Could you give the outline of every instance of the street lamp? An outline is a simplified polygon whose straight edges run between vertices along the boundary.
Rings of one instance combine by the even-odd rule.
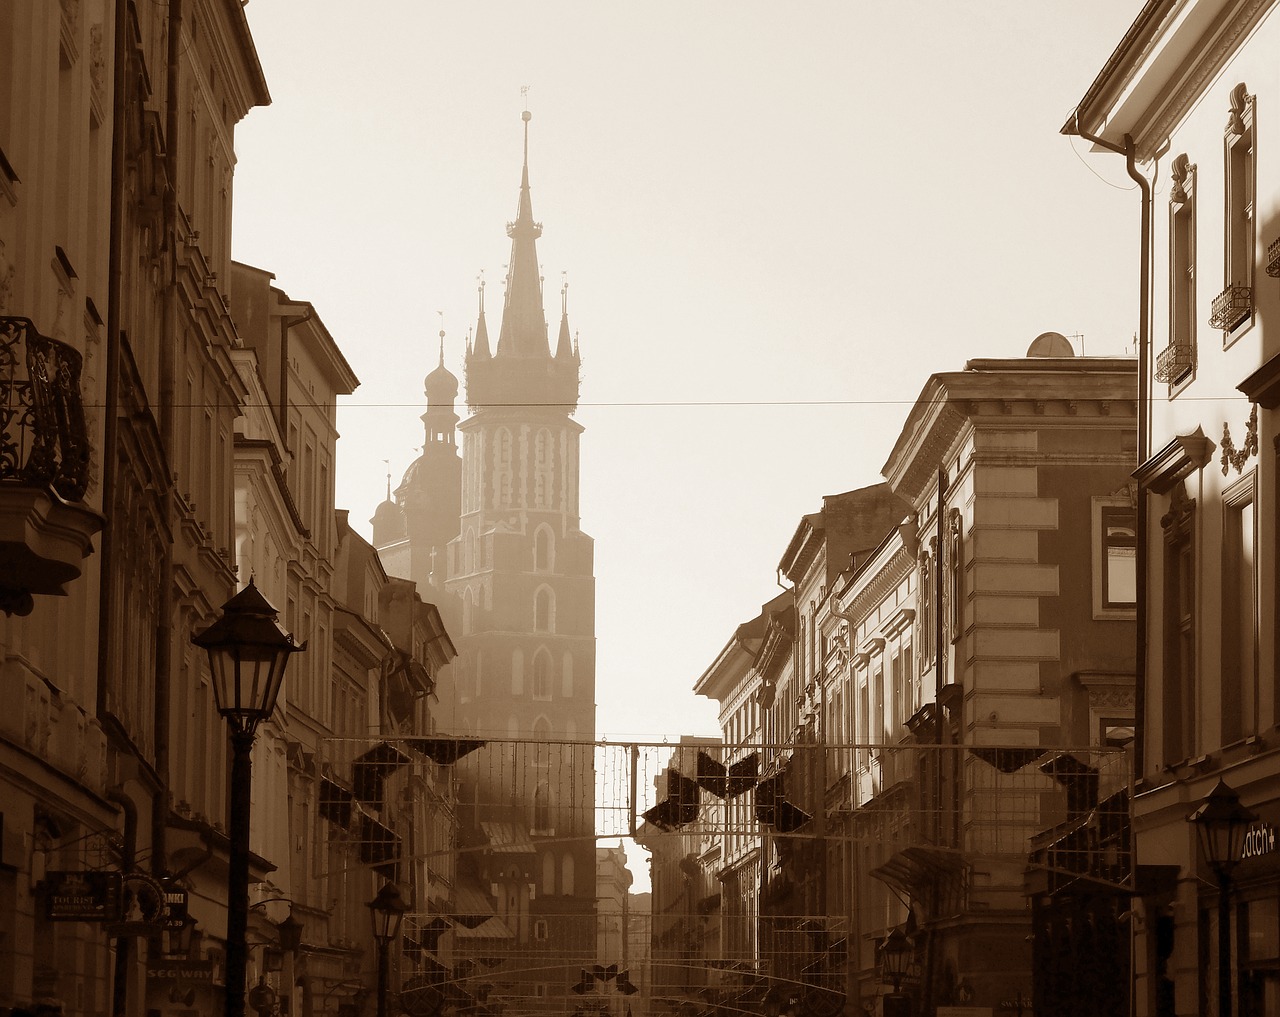
[[[220,617],[209,627],[193,636],[191,642],[208,652],[216,708],[228,725],[232,754],[229,819],[229,863],[225,973],[225,1017],[244,1017],[245,1007],[251,783],[251,751],[258,724],[273,712],[289,655],[304,648],[277,623],[278,613],[258,590],[252,578],[247,586],[223,605]]]
[[[383,885],[373,900],[369,904],[373,935],[377,950],[378,972],[377,997],[377,1017],[386,1017],[389,965],[389,947],[398,935],[403,916],[410,906],[403,899],[398,888],[394,883],[388,882]]]
[[[1220,778],[1203,803],[1187,818],[1195,827],[1203,856],[1217,875],[1219,886],[1218,944],[1218,1012],[1221,1017],[1230,1017],[1232,1009],[1231,920],[1230,893],[1231,875],[1241,856],[1246,832],[1259,817],[1240,803],[1238,794]]]
[[[893,993],[885,999],[885,1017],[895,1017],[907,1014],[909,1010],[908,998],[901,994],[901,986],[913,957],[914,951],[909,938],[901,927],[895,927],[884,939],[879,947],[882,967],[882,980],[886,978],[893,984]]]

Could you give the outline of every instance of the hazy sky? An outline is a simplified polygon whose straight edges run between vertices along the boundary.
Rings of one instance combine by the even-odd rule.
[[[778,591],[775,568],[801,517],[829,494],[875,483],[907,411],[930,372],[960,369],[968,357],[1019,356],[1041,331],[1081,334],[1087,354],[1123,354],[1136,329],[1138,199],[1119,157],[1094,155],[1057,132],[1141,6],[1140,0],[951,0],[623,3],[254,0],[246,7],[274,103],[251,113],[237,130],[234,257],[273,272],[289,296],[312,301],[363,383],[339,408],[338,503],[367,538],[373,510],[422,445],[423,377],[435,366],[443,311],[446,363],[461,379],[464,336],[475,320],[477,275],[485,269],[494,335],[520,175],[522,86],[529,86],[531,184],[553,336],[563,271],[583,353],[582,527],[596,539],[599,733],[613,738],[715,733],[715,707],[690,689],[735,629]]]

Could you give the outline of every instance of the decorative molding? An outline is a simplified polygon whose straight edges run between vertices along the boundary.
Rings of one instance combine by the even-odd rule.
[[[1143,161],[1155,161],[1158,151],[1168,139],[1176,122],[1180,120],[1193,103],[1204,95],[1212,78],[1221,72],[1228,54],[1258,19],[1271,7],[1273,0],[1251,0],[1242,6],[1219,34],[1212,47],[1203,53],[1182,81],[1182,86],[1172,100],[1164,104],[1155,120],[1138,137],[1139,158]]]
[[[1182,153],[1174,158],[1170,171],[1171,178],[1170,203],[1180,205],[1185,203],[1189,197],[1187,186],[1188,181],[1192,179],[1194,168],[1186,154]]]
[[[1213,442],[1204,435],[1202,428],[1198,427],[1190,434],[1176,436],[1163,448],[1138,467],[1132,475],[1137,482],[1157,494],[1166,494],[1180,481],[1211,461],[1215,447]]]
[[[1221,457],[1222,474],[1227,477],[1230,467],[1234,467],[1237,473],[1241,472],[1249,456],[1258,452],[1257,424],[1258,404],[1254,403],[1248,420],[1245,425],[1245,435],[1241,447],[1237,449],[1232,440],[1228,423],[1224,422]]]
[[[1260,404],[1265,409],[1275,409],[1280,406],[1280,354],[1276,354],[1236,386],[1256,406]]]

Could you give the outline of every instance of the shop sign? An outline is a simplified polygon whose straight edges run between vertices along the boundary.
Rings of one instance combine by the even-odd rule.
[[[122,877],[118,871],[49,871],[45,879],[45,918],[55,921],[115,921],[120,917]]]
[[[1276,828],[1266,821],[1258,821],[1251,826],[1245,835],[1241,851],[1241,861],[1254,858],[1276,852]]]
[[[148,979],[178,982],[213,984],[214,961],[193,960],[165,960],[147,964],[146,974]]]

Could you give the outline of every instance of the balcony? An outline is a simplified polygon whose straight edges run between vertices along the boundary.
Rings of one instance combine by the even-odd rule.
[[[1226,287],[1212,302],[1209,323],[1210,327],[1228,332],[1232,331],[1252,313],[1252,290],[1250,286],[1234,284]]]
[[[0,315],[0,609],[7,614],[27,615],[33,607],[32,595],[66,595],[65,584],[79,577],[82,561],[92,550],[92,536],[102,528],[103,516],[81,503],[88,486],[90,450],[79,383],[82,356],[72,347],[39,334],[30,319]]]
[[[1159,383],[1174,384],[1191,371],[1194,365],[1194,347],[1189,343],[1170,343],[1170,344],[1156,356],[1155,377]]]
[[[1280,237],[1278,237],[1268,245],[1266,256],[1266,265],[1265,269],[1268,276],[1273,277],[1280,277]]]

